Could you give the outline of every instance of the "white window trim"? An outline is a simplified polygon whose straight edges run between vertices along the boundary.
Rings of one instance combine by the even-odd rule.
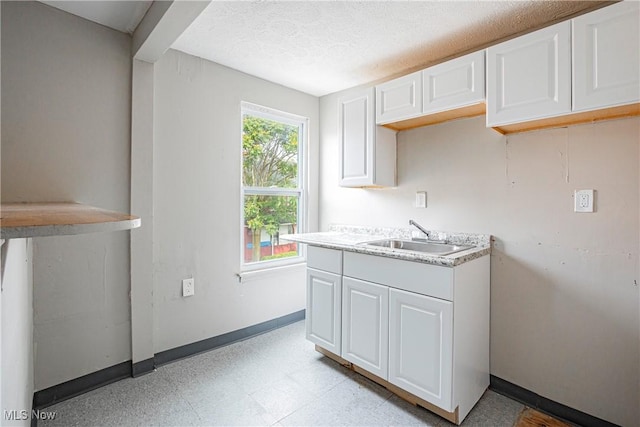
[[[243,187],[243,161],[242,150],[240,157],[240,248],[240,278],[244,272],[253,272],[261,270],[275,269],[300,263],[306,261],[306,248],[298,243],[298,256],[279,259],[246,263],[244,259],[245,242],[244,237],[244,201],[245,195],[254,195],[258,194],[292,196],[298,196],[298,216],[297,233],[303,233],[307,228],[307,190],[309,181],[308,174],[308,160],[307,156],[309,139],[309,118],[242,101],[241,106],[240,134],[242,137],[243,127],[243,117],[245,113],[288,124],[301,127],[298,157],[298,188],[279,188]]]

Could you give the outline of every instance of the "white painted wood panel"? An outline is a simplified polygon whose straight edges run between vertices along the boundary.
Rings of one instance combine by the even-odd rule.
[[[487,126],[493,126],[524,122],[536,119],[566,114],[571,111],[571,65],[570,22],[566,21],[487,48]]]
[[[342,357],[351,362],[384,379],[387,379],[388,361],[388,287],[350,278],[343,277],[342,335]]]
[[[307,277],[306,337],[310,341],[330,351],[340,354],[341,350],[341,306],[342,292],[341,285],[342,279],[340,275],[308,268]]]
[[[427,114],[449,110],[469,105],[476,104],[485,100],[485,51],[481,50],[428,68],[422,71],[423,107],[423,113]]]
[[[307,251],[307,267],[310,268],[331,272],[337,274],[342,274],[342,251],[340,250],[325,248],[314,246],[308,246]]]
[[[448,411],[452,411],[453,351],[453,303],[438,299],[394,289],[389,289],[389,382],[394,384]]]
[[[340,185],[345,186],[359,186],[372,184],[374,155],[373,149],[374,139],[374,125],[373,120],[374,98],[373,87],[355,96],[344,98],[339,101],[340,157]]]
[[[402,289],[408,291],[449,300],[453,299],[453,274],[454,269],[435,265],[351,252],[345,251],[344,256],[343,272],[345,276],[357,278],[368,281]]]
[[[379,124],[389,123],[418,116],[422,113],[422,77],[420,71],[380,84],[376,86],[376,123]]]
[[[640,101],[640,1],[624,1],[572,19],[573,67],[573,110],[581,111],[631,103]]]
[[[340,173],[339,182],[342,187],[395,186],[396,180],[396,135],[395,131],[375,125],[375,88],[371,87],[355,94],[340,98],[339,103],[339,167]]]
[[[458,406],[460,419],[463,420],[481,397],[489,385],[490,379],[490,285],[490,256],[485,256],[455,267],[455,275],[453,316],[454,320],[453,393],[453,403]]]

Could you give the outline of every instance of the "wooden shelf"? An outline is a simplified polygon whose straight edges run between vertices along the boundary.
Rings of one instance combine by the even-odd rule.
[[[0,238],[4,239],[47,236],[83,234],[87,233],[126,230],[140,227],[141,223],[140,218],[135,216],[71,202],[55,202],[51,203],[1,203],[0,208]]]

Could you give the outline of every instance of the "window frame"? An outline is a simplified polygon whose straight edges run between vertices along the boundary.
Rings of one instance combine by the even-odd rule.
[[[303,263],[306,258],[305,249],[298,243],[298,255],[285,258],[253,262],[246,262],[244,257],[245,249],[245,196],[256,195],[283,196],[298,197],[297,214],[298,219],[296,233],[304,232],[307,227],[307,190],[308,184],[307,169],[307,147],[309,135],[309,119],[306,117],[247,102],[241,101],[240,122],[240,260],[241,272],[264,270]],[[242,139],[245,115],[250,115],[298,127],[297,184],[297,188],[263,187],[244,187],[244,157],[242,151]]]

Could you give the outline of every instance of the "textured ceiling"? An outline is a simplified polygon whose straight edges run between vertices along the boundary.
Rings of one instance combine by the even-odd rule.
[[[414,70],[515,34],[522,33],[586,9],[592,9],[603,2],[589,1],[300,1],[213,1],[174,44],[172,48],[290,87],[318,96]]]

